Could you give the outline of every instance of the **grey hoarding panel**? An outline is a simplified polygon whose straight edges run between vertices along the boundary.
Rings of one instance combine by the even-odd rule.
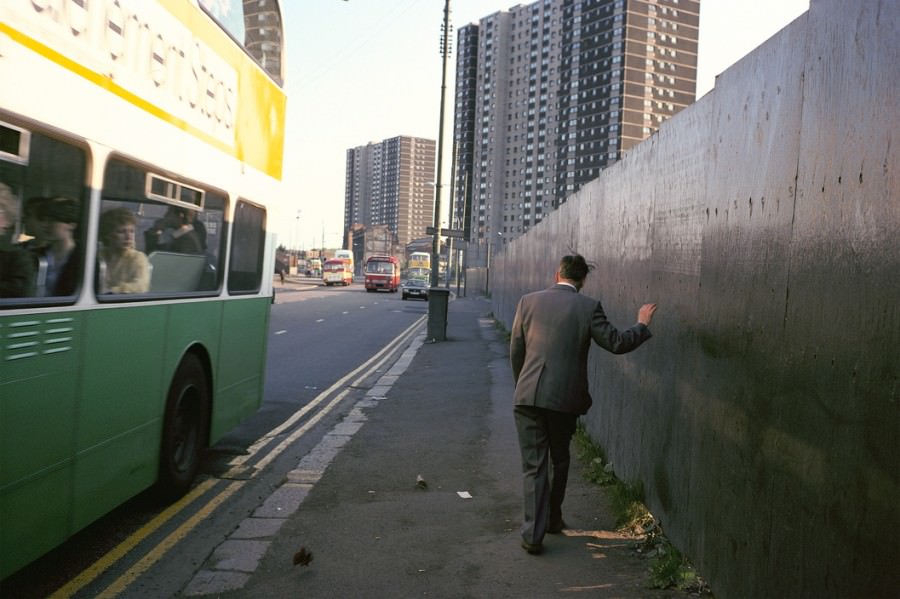
[[[860,2],[813,0],[811,10],[722,74],[714,91],[680,113],[531,230],[496,254],[490,285],[495,315],[509,327],[520,295],[549,285],[560,255],[576,250],[597,264],[583,292],[601,299],[613,323],[630,325],[641,302],[659,301],[653,340],[633,354],[619,357],[593,350],[589,364],[595,406],[585,418],[590,433],[605,447],[621,479],[643,481],[649,507],[720,596],[878,596],[896,592],[900,557],[900,514],[896,508],[900,490],[900,268],[900,159],[895,138],[900,127],[896,90],[900,89],[900,3],[888,0]]]

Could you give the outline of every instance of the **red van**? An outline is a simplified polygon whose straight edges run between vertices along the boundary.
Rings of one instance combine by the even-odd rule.
[[[386,290],[394,293],[398,290],[400,282],[400,267],[399,260],[393,256],[370,256],[367,260],[365,266],[365,287],[367,292],[372,292],[380,290]]]

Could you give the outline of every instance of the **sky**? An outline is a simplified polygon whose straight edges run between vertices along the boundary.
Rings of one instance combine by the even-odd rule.
[[[295,249],[338,248],[342,244],[346,150],[401,135],[439,139],[442,65],[440,38],[446,0],[285,0],[281,2],[285,39],[285,87],[288,97],[284,166],[285,202],[275,209],[274,227],[280,244]],[[701,0],[697,92],[698,99],[713,88],[715,77],[809,9],[809,0]],[[446,149],[452,140],[456,29],[527,0],[450,0],[453,51],[447,67],[444,135]],[[442,207],[448,207],[450,151],[445,149],[442,172]]]

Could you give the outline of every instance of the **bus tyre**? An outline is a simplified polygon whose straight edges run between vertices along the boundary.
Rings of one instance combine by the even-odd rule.
[[[208,383],[205,371],[198,357],[188,353],[183,359],[174,376],[168,395],[162,433],[159,472],[156,488],[159,495],[164,501],[172,501],[184,495],[189,489],[198,470],[207,439],[210,401]]]

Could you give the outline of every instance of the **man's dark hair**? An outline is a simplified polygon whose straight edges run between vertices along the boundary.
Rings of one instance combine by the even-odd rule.
[[[36,218],[41,218],[42,207],[46,204],[51,201],[52,198],[48,197],[29,197],[24,204],[24,215],[27,217],[32,216]]]
[[[38,217],[44,220],[48,220],[56,222],[73,223],[78,223],[80,220],[80,211],[79,202],[73,198],[62,196],[58,196],[46,199],[38,204]]]
[[[560,262],[559,268],[560,276],[563,278],[575,281],[583,281],[586,277],[591,268],[586,262],[583,256],[576,254],[563,256]]]

